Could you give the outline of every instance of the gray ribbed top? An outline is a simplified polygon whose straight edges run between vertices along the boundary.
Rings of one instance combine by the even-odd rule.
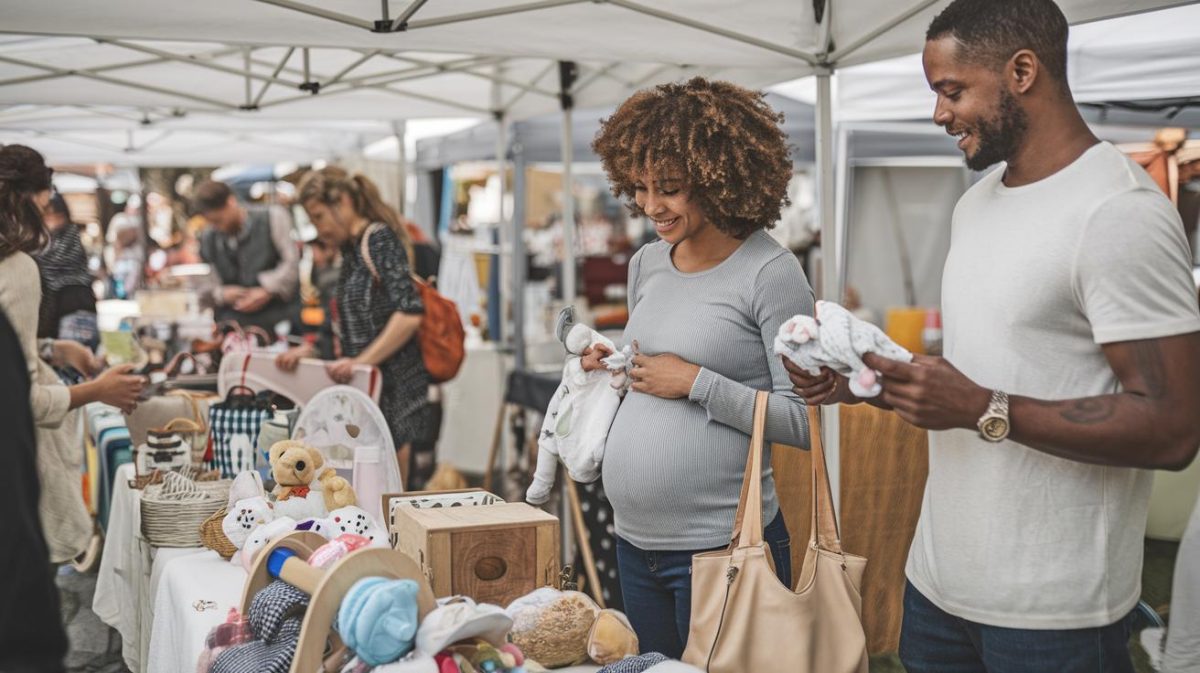
[[[815,297],[798,260],[765,232],[759,230],[718,266],[699,273],[682,273],[672,264],[669,244],[660,241],[644,246],[631,260],[629,270],[629,319],[623,339],[626,344],[636,339],[643,354],[673,353],[702,367],[688,399],[669,400],[631,391],[624,399],[611,428],[605,450],[603,477],[605,492],[614,509],[617,533],[639,548],[651,550],[690,550],[716,547],[729,542],[747,456],[756,390],[772,390],[767,417],[767,440],[808,448],[807,418],[803,401],[795,395],[779,357],[772,354],[773,340],[781,323],[799,313],[813,314]],[[764,453],[762,493],[765,525],[778,511],[768,447]]]

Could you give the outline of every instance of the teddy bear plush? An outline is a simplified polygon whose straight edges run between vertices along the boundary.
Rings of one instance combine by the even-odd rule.
[[[278,501],[283,502],[295,497],[308,498],[314,490],[321,492],[326,512],[356,504],[357,498],[350,483],[331,469],[323,469],[324,459],[320,451],[297,440],[285,440],[272,445],[269,452],[272,475],[276,483],[273,493]]]

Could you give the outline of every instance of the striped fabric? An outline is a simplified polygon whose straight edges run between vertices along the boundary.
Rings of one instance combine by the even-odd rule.
[[[44,291],[54,292],[66,286],[81,286],[90,287],[93,279],[88,269],[87,257],[81,242],[78,224],[68,223],[52,235],[49,246],[35,258],[40,268]]]

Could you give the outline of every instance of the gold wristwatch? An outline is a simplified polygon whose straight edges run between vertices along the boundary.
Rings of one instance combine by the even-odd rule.
[[[1009,399],[1007,393],[993,389],[988,407],[977,423],[980,436],[985,440],[991,442],[1000,442],[1007,438],[1010,432],[1009,409]]]

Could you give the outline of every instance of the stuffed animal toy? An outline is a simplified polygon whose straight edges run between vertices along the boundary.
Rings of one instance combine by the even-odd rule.
[[[252,531],[246,540],[240,554],[236,554],[231,558],[232,562],[240,561],[247,573],[252,572],[257,555],[274,539],[294,530],[297,522],[289,517],[277,517],[273,521],[259,526]]]
[[[575,324],[566,334],[564,344],[568,352],[561,383],[554,395],[546,412],[538,442],[539,452],[533,482],[526,492],[526,501],[532,504],[544,504],[549,498],[560,458],[571,479],[585,484],[598,479],[608,432],[623,397],[628,380],[626,368],[633,358],[628,350],[617,350],[612,341],[583,324]],[[607,368],[585,372],[582,367],[582,355],[586,349],[602,346],[612,353],[602,361]]]
[[[320,490],[326,512],[356,504],[357,500],[352,487],[347,480],[339,476],[331,469],[323,470],[324,458],[319,450],[296,440],[285,440],[272,445],[269,455],[273,477],[276,483],[273,493],[280,502],[296,497],[307,498],[312,490]],[[314,482],[320,486],[314,489]]]
[[[589,635],[600,610],[593,600],[585,594],[574,591],[560,591],[549,587],[539,589],[516,600],[507,607],[506,612],[514,621],[509,638],[528,658],[548,668],[555,668],[577,665],[588,660]]]
[[[302,530],[319,534],[329,540],[333,540],[345,534],[357,535],[367,539],[371,547],[384,548],[390,547],[387,534],[366,511],[356,506],[349,506],[331,511],[327,516],[302,519],[294,525],[294,530]]]
[[[275,514],[264,496],[259,495],[237,501],[233,506],[229,508],[222,522],[222,530],[226,536],[235,547],[242,549],[253,531],[260,526],[269,523],[275,519]]]
[[[617,610],[605,609],[600,611],[589,634],[588,655],[597,664],[608,665],[639,653],[639,640],[625,614]]]
[[[870,353],[902,362],[912,362],[912,354],[894,342],[876,326],[861,320],[836,303],[825,301],[817,301],[815,318],[799,314],[785,322],[780,328],[774,344],[775,353],[786,357],[812,375],[817,376],[823,366],[848,377],[851,392],[862,399],[877,396],[882,390],[879,380],[879,373],[868,367],[862,360],[863,354]]]
[[[328,526],[330,533],[328,537],[332,539],[345,533],[351,533],[370,539],[372,547],[389,548],[388,535],[366,511],[356,506],[348,506],[331,511],[324,521]]]
[[[337,475],[335,470],[327,468],[317,477],[326,507],[329,511],[357,505],[357,499],[356,494],[350,483],[344,478]]]

